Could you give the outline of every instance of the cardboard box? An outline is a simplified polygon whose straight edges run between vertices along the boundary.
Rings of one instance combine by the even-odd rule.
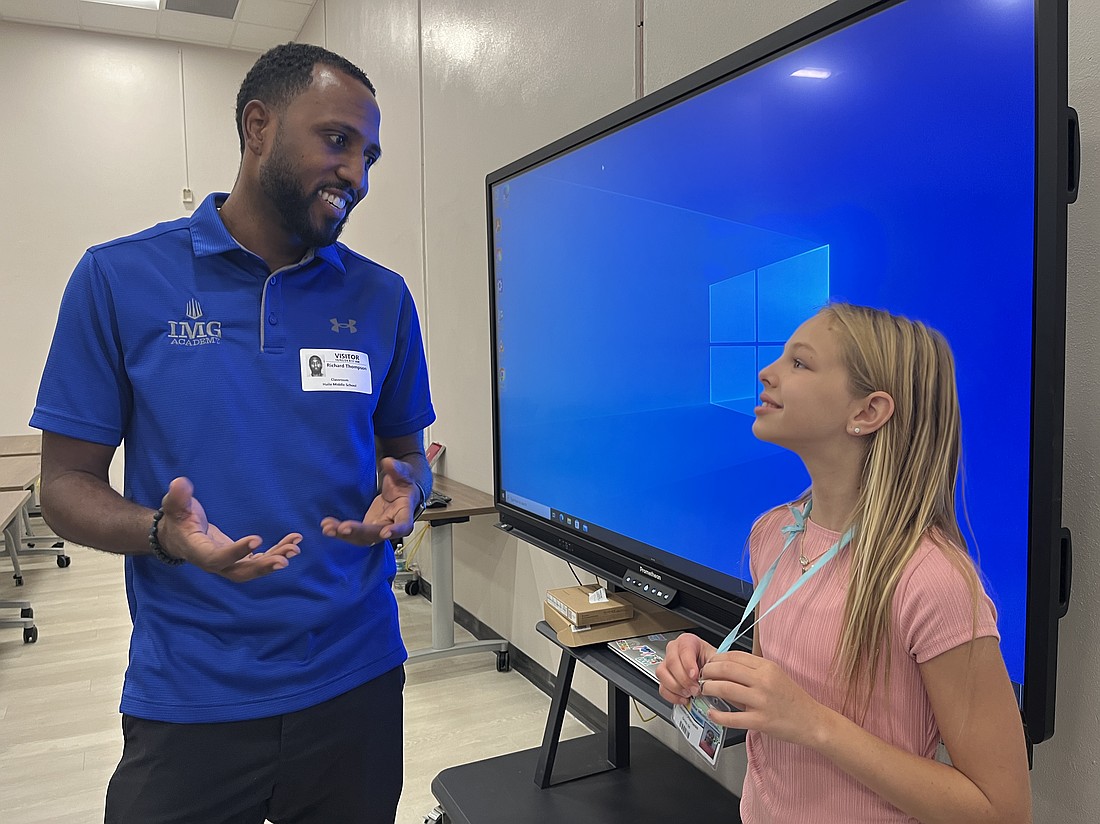
[[[632,593],[615,593],[615,598],[621,598],[632,605],[634,612],[632,618],[578,628],[573,625],[548,603],[544,602],[543,607],[545,620],[555,630],[559,642],[568,647],[577,647],[656,633],[694,628],[691,620]]]
[[[630,618],[634,613],[634,607],[617,593],[607,595],[607,602],[591,603],[588,597],[600,587],[594,584],[548,590],[545,601],[574,626],[587,626],[611,622]]]

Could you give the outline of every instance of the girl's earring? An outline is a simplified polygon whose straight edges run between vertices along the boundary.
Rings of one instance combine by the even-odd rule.
[[[855,427],[853,431],[856,435],[860,434],[861,430],[861,428],[859,427]]]

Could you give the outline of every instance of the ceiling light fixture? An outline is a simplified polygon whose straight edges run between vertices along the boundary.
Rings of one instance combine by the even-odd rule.
[[[152,10],[158,10],[160,5],[160,0],[83,0],[83,2],[87,2]]]

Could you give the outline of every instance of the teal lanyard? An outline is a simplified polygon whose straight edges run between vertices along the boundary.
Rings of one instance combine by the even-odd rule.
[[[799,534],[806,530],[805,523],[813,505],[811,498],[800,511],[793,506],[789,507],[794,519],[794,523],[783,527],[779,530],[787,536],[782,550],[762,577],[746,606],[742,617],[738,624],[727,636],[718,649],[718,653],[727,652],[764,617],[781,604],[802,586],[842,549],[849,544],[855,529],[851,528],[818,559],[810,569],[800,575],[784,595],[780,598],[762,615],[742,630],[742,627],[752,614],[760,601],[771,580],[780,560]]]

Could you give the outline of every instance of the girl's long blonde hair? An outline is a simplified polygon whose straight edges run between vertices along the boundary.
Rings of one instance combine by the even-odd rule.
[[[864,397],[875,391],[887,392],[895,401],[894,415],[878,430],[866,438],[866,450],[861,470],[860,493],[851,521],[856,533],[851,546],[850,581],[836,659],[837,673],[848,686],[848,704],[858,695],[864,696],[863,711],[867,711],[880,671],[888,679],[892,605],[898,582],[926,535],[932,539],[964,576],[971,591],[975,623],[982,586],[959,526],[955,506],[961,449],[960,416],[953,355],[943,335],[919,322],[872,308],[839,303],[827,305],[820,311],[838,337],[854,397]]]

